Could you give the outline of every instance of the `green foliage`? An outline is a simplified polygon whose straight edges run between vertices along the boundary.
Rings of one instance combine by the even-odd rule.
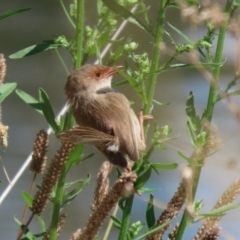
[[[140,221],[136,221],[138,222],[133,223],[129,229],[128,228],[127,239],[129,240],[133,239],[140,231],[144,226],[144,223],[141,223]]]
[[[28,11],[31,9],[29,8],[25,9],[21,9],[12,11],[10,11],[1,15],[0,16],[0,20],[2,20],[3,19],[17,14]]]
[[[32,107],[38,112],[41,114],[43,114],[42,109],[41,103],[33,97],[27,93],[19,89],[16,89],[16,94],[26,103]]]
[[[39,91],[39,98],[41,106],[42,111],[45,118],[47,122],[48,122],[52,129],[55,134],[58,134],[60,129],[59,128],[59,127],[55,120],[55,116],[50,102],[49,98],[47,94],[44,90],[40,88]]]
[[[116,14],[121,16],[124,19],[130,19],[130,21],[138,26],[143,29],[152,36],[153,36],[153,34],[150,28],[143,23],[132,13],[124,7],[116,2],[117,1],[111,0],[102,0],[103,3],[112,11]]]
[[[26,238],[22,238],[22,240],[36,240],[43,236],[44,236],[45,232],[43,232],[39,234],[32,234],[30,230],[28,228],[25,230],[25,234]],[[15,217],[14,218],[15,221],[22,230],[25,228],[25,225],[22,224],[20,220]]]
[[[59,37],[53,40],[44,40],[42,43],[33,45],[19,51],[9,56],[12,59],[17,59],[33,55],[40,53],[44,51],[55,49],[62,47],[68,47],[69,45],[65,38],[66,37],[60,36]]]
[[[155,218],[154,207],[154,197],[151,193],[150,195],[149,202],[148,202],[146,214],[146,219],[148,227],[148,228],[152,228],[155,224],[156,220]]]
[[[144,165],[144,169],[145,171],[140,175],[139,175],[137,180],[134,185],[135,189],[140,190],[138,189],[142,189],[140,188],[145,185],[145,184],[149,179],[150,178],[152,169],[150,164],[146,165]]]
[[[0,103],[3,102],[3,101],[7,96],[13,92],[17,85],[17,83],[6,83],[0,86]]]
[[[27,204],[30,209],[32,206],[32,197],[26,192],[22,192],[22,196],[24,200]]]
[[[77,180],[77,181],[65,184],[65,190],[63,199],[61,208],[63,208],[67,205],[71,203],[75,198],[89,183],[90,179],[90,175],[88,175],[85,179],[81,180],[83,179]],[[76,185],[76,187],[72,190],[69,192],[68,193],[66,189],[72,186],[72,185]]]
[[[122,228],[121,227],[121,222],[118,218],[114,216],[110,216],[113,222],[114,226],[118,229]]]

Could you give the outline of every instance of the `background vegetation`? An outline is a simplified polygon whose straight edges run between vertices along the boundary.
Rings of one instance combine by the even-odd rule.
[[[85,63],[98,61],[103,64],[123,64],[126,68],[121,72],[115,87],[126,94],[130,101],[134,102],[133,108],[137,111],[142,108],[145,114],[153,113],[154,117],[148,132],[148,151],[141,158],[136,167],[139,177],[134,187],[145,193],[140,197],[132,196],[126,200],[123,217],[120,209],[117,215],[122,223],[115,221],[120,230],[112,231],[109,239],[117,238],[121,239],[143,237],[148,228],[154,228],[155,221],[164,209],[181,182],[183,186],[180,196],[186,206],[170,226],[174,228],[175,222],[181,222],[180,230],[174,239],[184,239],[193,237],[203,222],[192,223],[207,216],[199,214],[209,211],[222,193],[239,176],[237,159],[238,149],[238,115],[237,96],[233,100],[229,95],[237,95],[239,40],[238,1],[222,1],[222,5],[205,1],[159,1],[154,2],[140,1],[89,1],[80,0],[75,2],[44,3],[5,3],[1,11],[0,31],[1,35],[0,52],[4,54],[7,61],[7,75],[4,82],[16,82],[18,90],[3,102],[3,124],[9,126],[8,146],[2,153],[4,164],[11,179],[32,150],[35,133],[49,124],[56,134],[72,126],[71,118],[64,118],[60,121],[55,121],[51,107],[56,114],[64,106],[65,98],[62,90],[69,71]],[[92,176],[90,183],[74,201],[64,209],[68,216],[60,238],[66,239],[78,228],[84,228],[90,212],[90,204],[95,185],[94,179],[103,160],[102,156],[94,155],[90,159],[72,167],[66,178],[68,183],[84,178],[76,184],[78,191],[88,182],[88,171]],[[24,205],[20,192],[28,190],[32,175],[26,171],[2,204],[1,222],[5,240],[15,238],[17,234],[17,225],[11,225],[14,215],[20,220]],[[228,220],[223,221],[222,237],[231,236],[237,238],[239,234],[237,227],[237,208]],[[220,212],[222,215],[227,210],[226,206],[237,196],[239,190],[238,181],[235,186],[229,189],[228,198]],[[49,149],[49,160],[52,159],[60,144],[52,134]],[[52,204],[48,204],[47,211],[42,216],[47,226],[56,224],[51,219]],[[126,18],[129,22],[114,41],[109,41]],[[78,147],[74,150],[80,155],[89,156],[94,149]],[[29,228],[33,234],[43,232],[36,220]],[[171,209],[163,222],[168,223],[179,209]],[[189,167],[190,174],[188,178],[180,165],[174,170],[177,162]],[[149,202],[149,190],[153,190],[155,215]],[[1,89],[3,97],[15,88],[14,84]],[[17,16],[4,14],[16,9],[24,9]],[[3,173],[1,189],[3,193],[8,183]],[[108,43],[113,43],[103,58],[102,51]],[[116,180],[115,168],[111,176],[111,187]],[[59,200],[61,205],[74,197],[77,191],[63,201]],[[57,219],[58,211],[56,204],[52,219]],[[194,206],[193,201],[196,190],[198,203]],[[219,212],[211,215],[215,217],[214,223],[219,219]],[[106,228],[105,224],[100,232],[101,240]],[[38,113],[26,105],[22,100],[34,107]],[[71,161],[79,162],[79,158],[73,157]],[[58,190],[65,185],[59,181]],[[52,229],[51,239],[55,239],[55,233]],[[64,10],[68,11],[67,18],[64,17]],[[43,177],[39,176],[38,180],[40,185]],[[131,215],[129,226],[127,214]],[[219,151],[220,139],[223,143]],[[230,209],[239,205],[230,205]],[[142,222],[131,226],[136,221]],[[35,100],[24,93],[32,95]],[[149,210],[146,218],[147,204]],[[143,221],[146,225],[141,229]],[[207,157],[216,151],[215,155]],[[195,239],[205,239],[201,236]],[[227,50],[224,54],[224,45]]]

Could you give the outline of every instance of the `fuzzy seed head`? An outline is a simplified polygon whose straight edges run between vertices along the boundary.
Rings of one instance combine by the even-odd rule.
[[[32,156],[32,160],[30,164],[30,171],[34,172],[32,173],[42,174],[45,168],[47,159],[46,155],[49,141],[47,132],[43,130],[41,130],[37,135],[34,145]]]
[[[64,142],[51,162],[47,172],[44,175],[42,183],[35,196],[33,200],[32,212],[36,214],[36,215],[40,215],[44,210],[47,203],[50,197],[52,190],[55,185],[68,158],[68,157],[72,150],[74,146],[73,144],[68,142]]]

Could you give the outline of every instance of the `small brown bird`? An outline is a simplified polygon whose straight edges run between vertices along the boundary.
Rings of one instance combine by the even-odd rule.
[[[76,121],[79,126],[60,134],[60,139],[71,141],[77,143],[85,143],[92,144],[113,164],[127,169],[129,160],[137,161],[139,157],[139,151],[145,150],[145,146],[142,128],[140,123],[137,117],[131,108],[128,100],[123,94],[111,88],[111,80],[113,75],[118,74],[114,67],[89,64],[81,67],[73,71],[69,77],[65,86],[65,92],[69,102],[72,106],[72,110]],[[120,68],[121,66],[115,67]]]

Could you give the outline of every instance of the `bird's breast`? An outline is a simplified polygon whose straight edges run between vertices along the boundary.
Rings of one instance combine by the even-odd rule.
[[[78,103],[73,106],[73,113],[76,121],[78,125],[90,127],[106,133],[110,134],[110,131],[105,120],[107,120],[105,116],[107,110],[106,107],[106,102],[104,101],[104,97],[99,97],[89,100],[89,98],[86,102],[86,99],[79,99]]]

